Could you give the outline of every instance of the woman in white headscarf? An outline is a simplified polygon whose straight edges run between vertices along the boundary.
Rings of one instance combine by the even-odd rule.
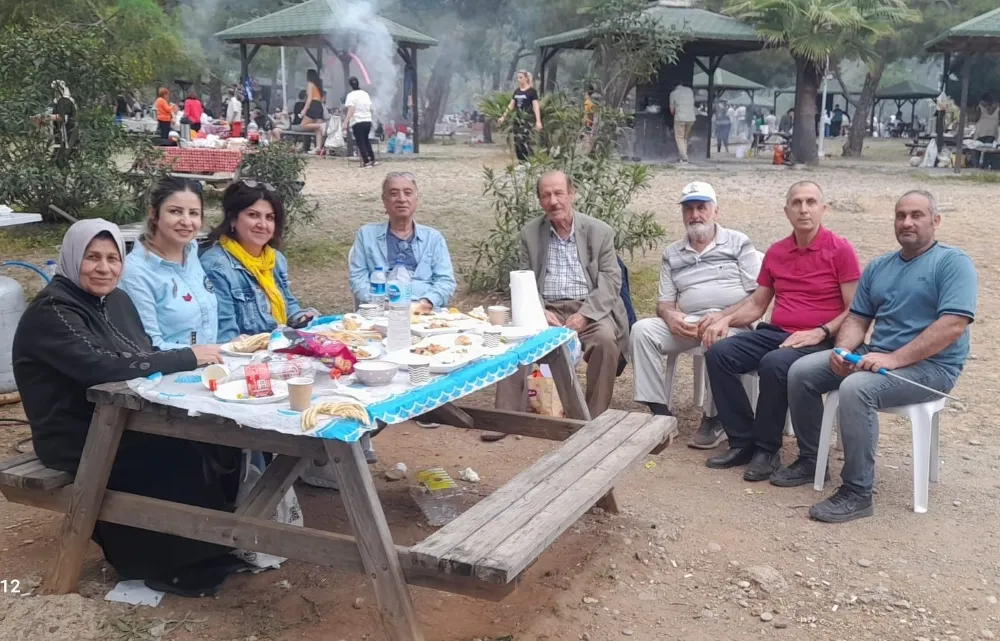
[[[203,346],[156,352],[144,330],[138,312],[126,292],[117,288],[123,269],[124,243],[117,225],[98,219],[78,221],[69,228],[60,247],[57,275],[35,298],[21,317],[13,342],[13,371],[31,429],[35,453],[44,465],[76,474],[95,407],[86,398],[87,388],[99,384],[124,381],[157,373],[168,374],[219,361],[216,352]],[[122,436],[108,484],[109,489],[215,509],[230,509],[237,489],[239,451],[128,431]],[[124,579],[145,579],[150,587],[188,596],[214,593],[234,568],[234,559],[224,547],[104,522],[98,522],[92,538],[102,547],[106,559]]]

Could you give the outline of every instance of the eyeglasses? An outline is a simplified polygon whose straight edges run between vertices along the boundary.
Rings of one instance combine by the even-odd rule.
[[[272,185],[268,183],[264,182],[259,182],[255,180],[242,180],[241,183],[245,186],[251,189],[261,189],[265,190],[269,192],[277,192],[276,188]]]

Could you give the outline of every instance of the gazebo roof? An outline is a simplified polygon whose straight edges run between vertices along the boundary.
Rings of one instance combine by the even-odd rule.
[[[861,88],[849,87],[847,92],[838,80],[834,78],[828,82],[827,91],[828,95],[861,95]],[[793,94],[797,91],[795,84],[775,90],[777,94]]]
[[[684,52],[696,55],[715,55],[760,50],[766,45],[752,26],[730,17],[697,8],[682,6],[668,0],[660,0],[647,8],[644,12],[655,17],[664,28],[676,30],[685,35]],[[538,39],[534,42],[536,47],[555,47],[567,49],[589,49],[592,45],[591,27],[585,27]]]
[[[947,30],[925,44],[926,50],[933,52],[971,53],[1000,53],[1000,7],[966,21]]]
[[[754,91],[765,90],[765,86],[723,69],[716,69],[714,76],[713,88],[718,91],[730,90],[745,91]],[[705,72],[700,72],[695,74],[693,79],[692,88],[697,89],[707,89],[708,85],[708,76]]]
[[[306,1],[220,32],[214,35],[225,42],[277,46],[323,46],[327,39],[335,38],[344,32],[337,30],[338,14],[349,9],[346,0],[306,0]],[[426,48],[439,44],[435,39],[377,15],[374,20],[380,21],[395,42],[417,48]],[[368,29],[352,29],[346,31],[363,33]],[[376,28],[374,24],[369,29]]]
[[[938,89],[935,89],[910,80],[904,81],[876,91],[876,99],[887,99],[904,100],[928,98],[934,98],[940,93]]]

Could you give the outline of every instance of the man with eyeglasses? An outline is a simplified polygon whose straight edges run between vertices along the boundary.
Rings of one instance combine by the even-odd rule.
[[[415,306],[424,312],[446,306],[457,288],[449,252],[444,238],[438,230],[413,222],[418,202],[418,189],[415,175],[408,172],[390,172],[384,180],[382,187],[382,201],[389,219],[388,223],[371,223],[363,225],[357,233],[355,242],[349,254],[350,280],[351,288],[357,303],[370,302],[370,278],[379,266],[390,272],[400,258],[409,271],[412,279],[411,295]]]

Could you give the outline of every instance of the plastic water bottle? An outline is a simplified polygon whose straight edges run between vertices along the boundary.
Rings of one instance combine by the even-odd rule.
[[[41,270],[46,274],[50,281],[56,275],[57,267],[57,263],[53,260],[49,260],[45,262]]]
[[[386,299],[386,284],[387,280],[385,271],[382,266],[377,266],[370,276],[370,302],[379,306],[384,311]]]
[[[410,308],[411,298],[411,277],[401,258],[397,258],[395,267],[389,275],[386,287],[386,293],[388,301],[388,308],[387,347],[390,352],[409,349],[411,342]]]

